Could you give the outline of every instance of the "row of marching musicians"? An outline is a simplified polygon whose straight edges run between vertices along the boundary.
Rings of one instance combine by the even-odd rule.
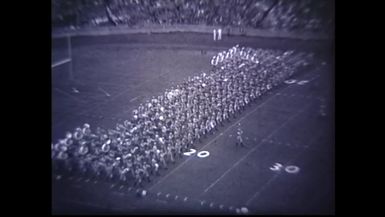
[[[192,147],[204,137],[216,131],[220,125],[234,117],[253,101],[293,74],[299,66],[309,61],[308,57],[301,53],[288,52],[269,50],[255,50],[236,47],[231,48],[235,50],[211,69],[209,73],[204,73],[188,79],[159,96],[145,102],[133,111],[133,117],[129,120],[117,124],[115,129],[103,129],[98,127],[93,132],[89,124],[85,124],[66,134],[65,138],[52,145],[52,156],[55,161],[55,168],[61,171],[77,172],[83,174],[88,174],[124,182],[134,180],[134,185],[142,185],[144,181],[151,181],[152,175],[159,175],[161,169],[167,169],[169,163],[175,163],[177,159],[182,157],[184,152]],[[254,56],[257,52],[258,60],[246,58],[247,54]]]

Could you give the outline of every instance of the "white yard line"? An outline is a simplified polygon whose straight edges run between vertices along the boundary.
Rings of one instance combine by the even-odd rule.
[[[111,95],[103,89],[100,87],[97,88],[104,93],[107,97],[110,97]]]
[[[68,97],[69,97],[79,102],[84,103],[84,101],[77,98],[69,94],[68,93],[57,88],[55,88],[53,89],[60,93],[67,96]]]
[[[128,102],[133,102],[134,101],[141,96],[138,96],[133,98]]]
[[[71,61],[71,59],[70,58],[66,58],[66,59],[59,61],[51,65],[51,68],[53,68],[66,63]]]

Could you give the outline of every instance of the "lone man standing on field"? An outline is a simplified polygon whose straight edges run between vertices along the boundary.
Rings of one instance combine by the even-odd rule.
[[[243,144],[243,139],[242,134],[243,136],[243,130],[241,129],[241,125],[242,124],[238,123],[237,135],[236,139],[237,139],[236,143],[236,147],[241,146],[241,147],[245,147],[244,142]]]

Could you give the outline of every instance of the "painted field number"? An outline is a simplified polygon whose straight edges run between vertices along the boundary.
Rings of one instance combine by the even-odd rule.
[[[191,149],[189,150],[191,151],[182,153],[186,156],[190,156],[196,153],[196,150],[195,149]]]
[[[288,84],[292,84],[297,82],[297,80],[293,79],[289,79],[291,80],[286,80],[285,83]]]
[[[288,173],[293,174],[299,173],[300,169],[299,167],[294,165],[284,166],[283,165],[279,163],[275,163],[274,165],[269,168],[270,170],[274,171],[279,172],[283,170]]]
[[[282,169],[283,165],[279,163],[275,163],[271,168],[270,166],[270,170],[275,171],[280,171]]]
[[[294,84],[303,85],[309,82],[308,80],[301,80],[299,81],[295,79],[290,79],[285,81],[284,82],[284,83],[289,84]]]
[[[200,151],[197,155],[198,157],[203,158],[208,157],[209,156],[209,152],[207,151]]]
[[[197,156],[200,158],[205,158],[209,156],[211,154],[207,151],[201,151],[197,153]],[[194,149],[190,149],[190,151],[188,152],[184,152],[183,155],[187,156],[191,156],[195,154],[197,151]]]
[[[299,85],[303,85],[309,82],[308,80],[303,80],[296,83]]]

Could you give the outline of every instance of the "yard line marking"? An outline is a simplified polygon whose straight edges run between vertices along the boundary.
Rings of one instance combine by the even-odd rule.
[[[256,193],[245,203],[247,206],[250,205],[251,201],[259,196],[262,191],[267,188],[270,184],[271,183],[282,173],[277,173],[268,180]],[[293,158],[286,163],[286,165],[292,163],[294,161],[304,153],[306,149],[302,151]],[[312,141],[309,143],[312,144],[316,141],[316,138],[318,139],[322,134],[319,134],[318,137],[317,137],[313,137]]]
[[[93,85],[97,86],[101,85],[106,86],[104,85],[111,86],[122,88],[126,88],[128,86],[126,85],[118,84],[110,82],[95,81],[91,82],[91,81],[87,83],[92,86]]]
[[[71,59],[70,58],[66,58],[66,59],[59,61],[51,65],[51,68],[54,68],[58,66],[66,63],[71,61]]]
[[[104,93],[107,97],[110,97],[111,95],[103,89],[100,87],[97,88]]]
[[[206,188],[202,194],[204,194],[214,186],[226,175],[242,161],[245,159],[253,152],[258,148],[260,147],[260,145],[264,142],[260,142],[257,146],[252,149],[244,156],[235,163],[224,173],[215,181],[210,185]],[[266,138],[270,138],[272,136],[288,123],[294,118],[296,117],[312,105],[313,104],[308,104],[308,105],[293,115],[289,117],[286,121],[277,128],[270,133]]]
[[[280,173],[276,173],[273,177],[268,180],[269,181],[265,183],[252,197],[245,203],[247,206],[250,205],[250,202],[264,190],[269,184],[277,178]]]
[[[321,97],[309,95],[297,94],[280,94],[280,96],[287,97],[299,98],[310,99],[317,100],[321,101],[320,98]]]
[[[128,102],[132,102],[136,100],[139,96],[133,98]]]
[[[71,95],[66,92],[61,90],[57,88],[54,88],[54,90],[56,90],[58,92],[64,94],[62,95],[66,95],[66,96],[71,98],[79,102],[84,103],[86,103],[82,100],[78,99],[78,98]]]

